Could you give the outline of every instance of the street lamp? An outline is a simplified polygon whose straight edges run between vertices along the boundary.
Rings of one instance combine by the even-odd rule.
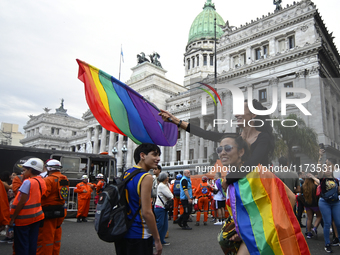
[[[115,170],[114,168],[115,172],[116,177],[118,175],[117,170],[117,161],[116,156],[118,152],[117,148],[115,147],[113,147],[112,152],[113,155],[115,159]]]
[[[126,159],[126,155],[128,150],[125,144],[124,144],[121,150],[122,150],[123,155],[122,160],[122,174],[124,173],[125,169]]]

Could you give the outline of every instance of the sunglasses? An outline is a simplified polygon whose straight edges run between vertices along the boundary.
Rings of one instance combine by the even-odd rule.
[[[225,146],[221,146],[216,149],[217,154],[218,154],[222,153],[223,150],[228,153],[233,149],[233,146],[231,145],[223,145]]]

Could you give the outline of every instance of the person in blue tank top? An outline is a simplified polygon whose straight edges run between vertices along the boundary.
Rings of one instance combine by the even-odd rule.
[[[184,170],[182,180],[181,178],[180,185],[180,198],[184,211],[183,213],[178,220],[178,225],[184,230],[190,230],[193,229],[189,227],[187,223],[189,219],[190,214],[192,211],[192,206],[193,198],[191,181],[190,176],[190,171],[188,170]]]
[[[136,211],[140,210],[127,233],[121,241],[115,243],[116,255],[153,255],[153,240],[154,238],[156,252],[155,254],[160,255],[162,252],[162,246],[155,219],[151,205],[151,192],[153,181],[153,177],[148,172],[152,169],[156,168],[160,160],[160,149],[157,145],[145,143],[137,147],[134,152],[134,159],[137,165],[125,172],[123,177],[125,178],[133,172],[136,171],[141,171],[129,181],[126,186],[126,190],[128,205],[128,213],[127,217],[131,220]]]

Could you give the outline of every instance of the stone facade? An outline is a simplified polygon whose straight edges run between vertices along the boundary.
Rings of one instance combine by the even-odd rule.
[[[233,94],[222,86],[229,83],[242,90],[244,97],[248,99],[248,93],[252,90],[251,97],[257,99],[270,110],[274,100],[273,91],[278,90],[278,106],[272,115],[282,118],[283,110],[280,105],[282,100],[281,95],[282,88],[307,89],[311,94],[311,99],[303,105],[312,115],[305,115],[296,105],[288,105],[286,114],[295,113],[317,132],[319,141],[327,146],[327,155],[340,159],[340,104],[339,69],[340,57],[332,38],[313,3],[309,0],[302,0],[275,12],[269,13],[238,27],[230,26],[228,21],[223,28],[223,33],[217,43],[217,82],[216,87],[221,98],[223,107],[217,106],[217,118],[231,121],[233,117]],[[185,75],[183,87],[165,78],[165,70],[152,64],[145,62],[132,68],[133,73],[127,84],[162,109],[168,110],[179,118],[208,130],[213,129],[214,109],[213,100],[206,93],[196,89],[198,81],[214,85],[214,62],[210,62],[210,56],[214,57],[214,40],[210,38],[201,38],[188,42],[184,56]],[[22,142],[26,146],[33,146],[72,150],[83,150],[94,153],[107,151],[112,154],[112,148],[117,148],[118,168],[124,164],[128,167],[133,165],[133,152],[135,144],[122,136],[102,129],[89,110],[84,115],[82,120],[77,120],[71,117],[45,113],[32,118],[25,127],[26,137]],[[170,147],[162,147],[161,163],[166,171],[176,172],[191,168],[193,174],[198,173],[195,166],[207,166],[214,151],[214,143],[194,136],[180,129],[177,145]],[[236,125],[218,125],[218,132],[236,132]],[[300,92],[283,94],[288,99],[297,99],[305,97]],[[297,155],[301,164],[313,162],[297,150]],[[202,112],[202,102],[206,102],[206,113]],[[59,132],[59,136],[51,131],[54,127]],[[208,56],[206,64],[203,56]],[[126,147],[126,155],[121,151]]]

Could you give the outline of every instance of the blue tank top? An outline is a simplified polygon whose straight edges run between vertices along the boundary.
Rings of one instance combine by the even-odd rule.
[[[126,189],[126,193],[128,204],[128,213],[127,218],[131,219],[138,209],[141,204],[140,194],[141,182],[145,176],[150,174],[144,171],[139,173],[130,180],[127,184]],[[144,219],[143,219],[141,210],[140,210],[130,228],[127,233],[124,237],[126,238],[139,239],[148,239],[151,235],[149,230]],[[142,169],[139,167],[135,166],[127,171],[126,170],[124,178],[125,178],[136,169]],[[151,199],[150,201],[150,207],[151,205]]]

